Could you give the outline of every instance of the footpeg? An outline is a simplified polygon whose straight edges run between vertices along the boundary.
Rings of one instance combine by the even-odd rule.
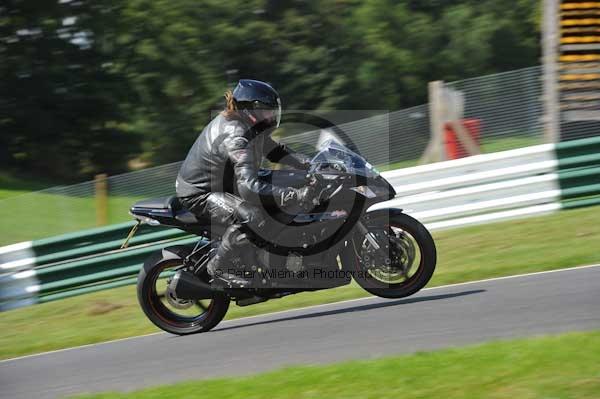
[[[217,289],[234,289],[247,288],[251,284],[248,280],[241,278],[233,274],[227,273],[223,273],[225,274],[220,274],[214,277],[213,282],[210,284]]]
[[[241,307],[246,306],[247,306],[263,302],[268,301],[269,298],[262,297],[256,296],[252,296],[254,297],[241,299],[236,301],[236,305]]]

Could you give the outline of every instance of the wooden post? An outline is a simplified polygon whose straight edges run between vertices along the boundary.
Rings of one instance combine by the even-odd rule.
[[[543,10],[542,37],[543,85],[544,99],[544,135],[546,143],[554,143],[560,141],[559,101],[558,84],[557,63],[558,43],[559,39],[558,28],[560,22],[559,15],[559,0],[543,0]]]
[[[97,226],[103,226],[108,224],[108,193],[107,174],[99,174],[95,176],[95,185],[96,207],[96,222]]]
[[[421,159],[421,163],[427,163],[445,160],[444,137],[445,107],[443,95],[444,85],[444,81],[434,81],[429,83],[428,88],[429,96],[430,140]]]

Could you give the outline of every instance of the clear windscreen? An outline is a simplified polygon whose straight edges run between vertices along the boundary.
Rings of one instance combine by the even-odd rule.
[[[364,175],[368,177],[374,177],[379,175],[379,172],[368,162],[361,156],[338,142],[332,140],[328,140],[319,145],[318,152],[311,161],[313,172],[330,172],[332,173],[339,172]]]

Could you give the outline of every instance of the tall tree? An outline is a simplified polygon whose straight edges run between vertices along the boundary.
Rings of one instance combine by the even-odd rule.
[[[539,0],[516,0],[508,3],[491,0],[205,0],[47,0],[6,0],[0,8],[0,145],[0,162],[48,174],[71,176],[102,171],[114,172],[124,170],[126,160],[136,154],[155,164],[182,159],[195,137],[222,104],[222,92],[240,78],[256,78],[275,84],[287,109],[382,109],[393,110],[427,102],[427,81],[441,79],[449,81],[533,65],[538,62]]]
[[[111,172],[123,170],[128,154],[136,152],[135,141],[120,128],[124,120],[120,107],[126,83],[111,67],[110,58],[103,53],[100,47],[102,32],[108,26],[106,16],[111,8],[99,1],[57,1],[13,0],[4,3],[0,10],[0,70],[3,78],[0,82],[0,131],[9,155],[3,157],[2,162],[42,175],[72,177],[103,171]]]

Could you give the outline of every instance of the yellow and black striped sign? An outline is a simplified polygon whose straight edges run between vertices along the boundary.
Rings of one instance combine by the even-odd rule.
[[[559,48],[558,88],[560,95],[560,110],[565,111],[581,111],[576,114],[584,116],[591,111],[600,110],[600,2],[586,1],[561,0],[559,15],[560,19],[559,33],[560,31]]]

